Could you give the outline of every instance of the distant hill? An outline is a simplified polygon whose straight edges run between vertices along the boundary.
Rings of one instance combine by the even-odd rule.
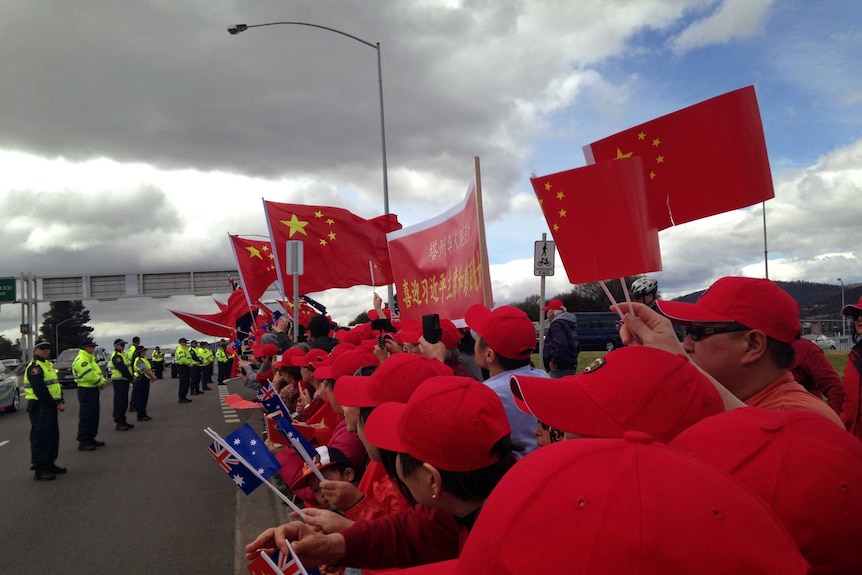
[[[841,305],[841,286],[837,285],[800,281],[788,282],[777,281],[775,283],[788,292],[797,302],[801,308],[800,317],[806,319],[840,319]],[[845,297],[845,304],[856,303],[862,295],[862,284],[845,285],[844,291]],[[702,290],[672,300],[693,303],[706,291]]]

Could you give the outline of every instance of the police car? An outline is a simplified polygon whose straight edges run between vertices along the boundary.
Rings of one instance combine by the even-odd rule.
[[[17,411],[20,405],[20,394],[17,377],[5,364],[0,363],[0,409],[4,409],[9,412],[13,412]]]

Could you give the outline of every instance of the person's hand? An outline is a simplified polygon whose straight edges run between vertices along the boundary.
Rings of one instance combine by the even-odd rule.
[[[620,336],[623,343],[628,346],[635,345],[641,345],[664,350],[674,354],[686,354],[677,336],[669,319],[653,310],[646,305],[639,303],[631,303],[634,313],[625,313],[623,319],[623,326],[620,330]]]
[[[427,357],[437,359],[444,363],[446,355],[446,349],[442,341],[433,344],[428,342],[422,335],[419,340],[419,350],[421,354]]]
[[[551,361],[550,360],[548,364],[550,372],[551,371],[556,371],[557,367],[557,365],[555,362]]]
[[[338,532],[353,525],[353,521],[331,510],[314,508],[307,508],[302,511],[305,515],[305,523],[318,531],[326,534]],[[298,517],[297,512],[291,512],[291,517]]]
[[[341,511],[345,511],[351,508],[363,498],[364,494],[353,484],[347,481],[331,480],[323,480],[319,485],[320,493],[331,508]]]
[[[271,553],[277,548],[284,554],[289,554],[287,541],[291,542],[293,548],[302,563],[308,565],[335,564],[343,557],[345,549],[345,542],[343,537],[337,533],[329,534],[318,533],[309,525],[296,521],[265,530],[253,541],[246,546],[246,560],[253,560],[261,552]]]
[[[61,411],[65,411],[65,403],[62,401],[61,401],[57,403],[57,410],[63,412]]]
[[[380,310],[382,309],[383,301],[381,297],[375,291],[373,294],[373,308],[376,310]]]
[[[380,345],[375,345],[372,351],[373,355],[382,363],[386,358],[387,360],[388,355],[387,351],[379,346]]]

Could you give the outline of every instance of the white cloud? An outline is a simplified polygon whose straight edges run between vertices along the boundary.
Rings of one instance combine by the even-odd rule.
[[[775,0],[724,0],[712,14],[689,25],[686,29],[670,40],[670,44],[675,54],[681,54],[691,50],[714,44],[722,44],[738,38],[749,38],[758,32],[768,9]]]

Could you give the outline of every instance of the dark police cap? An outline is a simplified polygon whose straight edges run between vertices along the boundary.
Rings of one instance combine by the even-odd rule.
[[[126,345],[128,342],[120,338],[114,340],[114,345]]]
[[[96,344],[93,340],[89,339],[84,339],[86,340],[82,340],[79,346],[82,349],[88,347],[94,347],[97,345]]]
[[[34,347],[36,349],[50,349],[54,346],[48,341],[40,338],[35,342]]]
[[[178,343],[186,343],[189,341],[186,338],[182,337],[180,339],[179,337]]]

